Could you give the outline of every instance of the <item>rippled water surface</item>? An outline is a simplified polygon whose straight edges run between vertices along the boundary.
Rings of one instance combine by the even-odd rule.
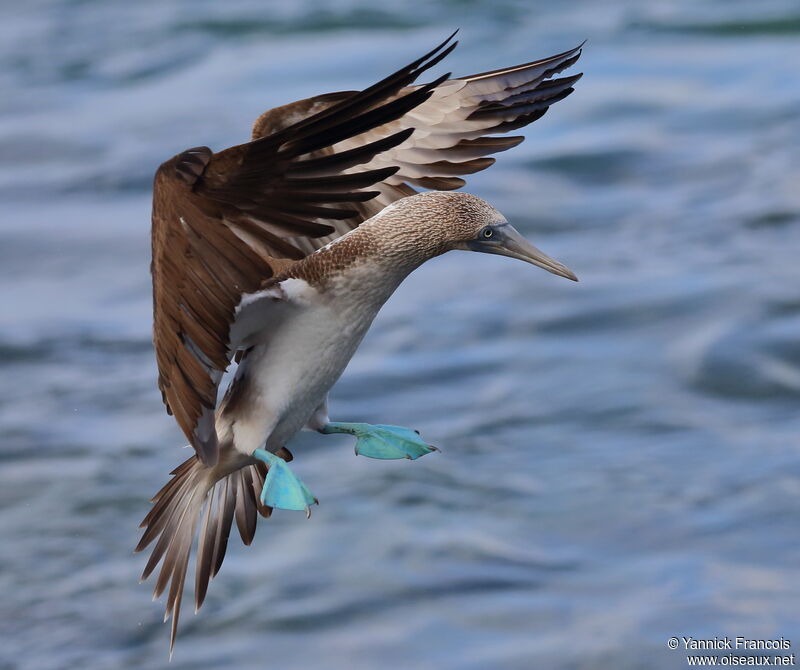
[[[218,149],[246,139],[250,122],[266,107],[322,92],[362,87],[412,59],[460,26],[462,45],[448,59],[448,68],[461,75],[549,55],[588,39],[576,93],[527,130],[528,140],[469,181],[469,190],[490,200],[542,248],[575,269],[583,281],[576,285],[507,259],[454,253],[423,266],[391,299],[331,397],[337,418],[412,425],[444,450],[415,463],[355,459],[347,439],[305,435],[294,444],[296,470],[322,501],[310,521],[287,511],[262,522],[252,548],[233,543],[198,617],[187,606],[172,668],[679,668],[686,662],[665,646],[670,635],[788,636],[800,648],[800,339],[800,79],[800,7],[792,0],[719,0],[527,2],[507,0],[410,3],[338,2],[97,2],[54,0],[4,4],[0,10],[0,437],[0,668],[166,668],[167,632],[147,585],[136,584],[144,559],[131,553],[148,499],[185,454],[181,434],[161,406],[149,336],[149,185],[155,166],[179,150],[204,143]]]

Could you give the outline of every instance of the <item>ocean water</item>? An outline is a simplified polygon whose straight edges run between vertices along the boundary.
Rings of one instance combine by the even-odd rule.
[[[154,668],[650,669],[686,667],[685,655],[666,646],[669,636],[787,637],[800,648],[800,162],[800,6],[793,0],[575,0],[568,4],[517,0],[379,3],[362,0],[271,2],[34,0],[0,7],[0,668],[7,670]],[[506,258],[452,253],[423,266],[391,298],[331,397],[334,418],[410,425],[444,450],[416,462],[380,462],[353,456],[351,440],[307,435],[293,443],[296,470],[321,500],[310,521],[287,511],[261,522],[253,547],[235,541],[199,615],[187,605],[171,665],[161,603],[150,603],[151,584],[137,584],[145,558],[132,553],[149,498],[186,454],[180,432],[161,407],[150,340],[149,188],[158,163],[198,143],[220,149],[246,139],[251,121],[267,107],[323,92],[364,87],[424,52],[458,26],[462,45],[436,71],[468,74],[549,55],[587,39],[576,92],[525,131],[527,141],[469,180],[467,189],[489,200],[541,248],[573,268],[582,280],[576,285]]]

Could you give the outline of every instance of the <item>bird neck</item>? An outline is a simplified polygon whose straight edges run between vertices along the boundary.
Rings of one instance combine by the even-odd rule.
[[[392,216],[377,215],[364,223],[351,233],[355,240],[363,241],[366,256],[388,274],[397,274],[401,282],[411,272],[427,261],[447,251],[445,231],[436,226],[420,220],[415,216],[401,216],[395,211]]]
[[[439,232],[435,226],[426,227],[425,222],[419,222],[408,217],[383,216],[379,214],[296,264],[288,275],[304,279],[324,292],[331,291],[335,294],[360,295],[360,299],[377,304],[382,304],[407,276],[426,261],[446,251],[447,247],[444,234]]]

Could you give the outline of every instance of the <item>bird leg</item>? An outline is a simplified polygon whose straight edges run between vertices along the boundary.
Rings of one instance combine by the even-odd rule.
[[[324,434],[343,433],[353,435],[358,439],[355,448],[355,454],[378,459],[416,459],[433,451],[440,451],[437,447],[428,444],[421,439],[418,432],[404,427],[387,425],[374,425],[363,423],[329,422],[319,431]]]
[[[252,453],[253,457],[268,464],[268,470],[260,497],[262,503],[268,507],[291,510],[304,510],[310,518],[310,504],[319,504],[317,500],[305,485],[292,471],[283,458],[263,449],[257,449]]]

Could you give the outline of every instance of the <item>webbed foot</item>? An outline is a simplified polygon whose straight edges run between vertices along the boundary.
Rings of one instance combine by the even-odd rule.
[[[320,431],[325,434],[342,433],[354,435],[357,439],[355,450],[356,454],[378,459],[416,459],[433,451],[440,451],[435,447],[428,444],[421,439],[418,432],[404,427],[385,425],[374,425],[362,423],[330,422]]]
[[[310,517],[310,505],[319,504],[317,500],[305,485],[292,471],[284,459],[263,449],[257,449],[252,453],[253,457],[267,463],[269,467],[262,490],[260,498],[262,503],[267,506],[281,509],[305,511],[307,516]]]

